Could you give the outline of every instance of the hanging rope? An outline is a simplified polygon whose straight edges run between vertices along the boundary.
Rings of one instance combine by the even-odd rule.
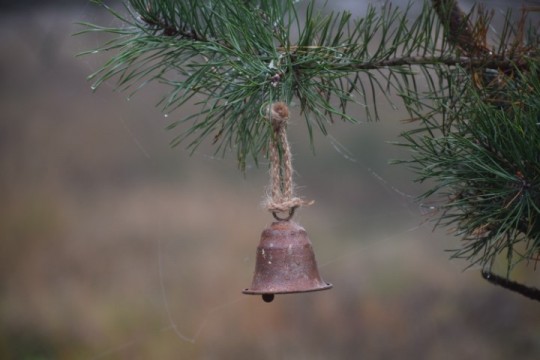
[[[308,202],[300,198],[294,196],[293,170],[290,149],[287,138],[286,129],[289,112],[288,106],[282,102],[277,102],[270,105],[268,111],[267,116],[273,127],[273,133],[271,138],[269,150],[270,160],[271,196],[267,199],[265,207],[270,211],[277,220],[282,220],[286,221],[292,218],[296,209],[301,206],[312,205],[313,201]],[[277,213],[288,213],[287,217],[283,218],[279,217]]]

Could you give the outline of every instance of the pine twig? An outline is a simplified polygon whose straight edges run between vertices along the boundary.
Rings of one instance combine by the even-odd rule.
[[[469,18],[460,8],[456,0],[432,0],[435,10],[444,28],[444,33],[445,37],[450,43],[459,48],[467,55],[476,55],[489,54],[489,50],[485,44],[485,39],[479,39],[477,35],[473,31],[473,27],[469,20]]]
[[[481,274],[484,279],[492,284],[500,286],[506,289],[517,293],[528,298],[536,301],[540,301],[540,289],[522,284],[497,275],[491,272],[486,270],[482,270]]]

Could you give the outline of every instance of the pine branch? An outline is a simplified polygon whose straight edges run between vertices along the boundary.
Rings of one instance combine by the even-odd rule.
[[[540,110],[540,57],[538,28],[525,26],[527,11],[516,25],[508,14],[497,44],[489,45],[486,41],[491,15],[479,8],[466,15],[453,0],[433,0],[425,3],[420,16],[411,21],[407,8],[403,11],[387,3],[379,9],[370,8],[362,19],[353,19],[349,12],[328,12],[316,9],[314,0],[308,1],[302,13],[296,0],[245,1],[235,0],[125,0],[124,12],[107,8],[122,24],[117,27],[102,27],[88,23],[83,33],[107,33],[113,38],[101,47],[86,53],[108,52],[114,55],[90,77],[94,90],[107,81],[115,81],[119,90],[135,93],[151,81],[168,85],[168,91],[157,105],[172,118],[176,110],[188,104],[197,105],[196,113],[176,120],[168,128],[181,130],[172,144],[186,143],[192,151],[204,141],[211,141],[219,153],[235,151],[242,170],[250,159],[256,163],[267,151],[272,129],[266,118],[269,104],[280,101],[298,104],[311,140],[316,127],[325,135],[328,125],[336,120],[357,121],[346,111],[350,102],[363,104],[368,118],[378,119],[377,99],[395,91],[403,100],[414,128],[402,135],[414,155],[408,163],[422,181],[431,180],[435,185],[421,197],[441,197],[437,224],[451,227],[464,241],[452,255],[465,258],[472,264],[486,265],[505,251],[509,270],[520,261],[537,257],[540,252]]]
[[[496,275],[488,271],[482,270],[481,274],[484,279],[493,284],[518,293],[532,300],[540,301],[540,290],[536,288],[527,286]]]
[[[419,56],[413,57],[407,56],[387,59],[371,62],[352,62],[348,65],[328,63],[327,68],[336,71],[341,71],[350,72],[388,68],[424,66],[428,66],[443,65],[449,67],[453,67],[489,69],[498,69],[501,71],[527,70],[531,64],[523,58],[521,54],[513,58],[494,56],[477,57],[457,56]],[[299,69],[308,69],[310,65],[301,65]]]
[[[501,54],[511,53],[515,58],[504,68],[499,64],[486,62],[483,66],[458,66],[455,71],[444,74],[448,86],[440,89],[430,88],[430,98],[422,103],[411,102],[408,107],[415,109],[431,106],[434,111],[426,113],[415,112],[422,125],[404,135],[406,145],[414,149],[415,156],[409,163],[420,176],[419,181],[434,180],[437,185],[421,196],[425,198],[438,195],[441,199],[437,224],[454,228],[454,232],[463,238],[463,244],[452,253],[454,257],[467,259],[471,265],[478,264],[484,267],[490,265],[501,253],[506,253],[507,275],[518,262],[536,258],[540,252],[540,142],[539,110],[540,78],[538,71],[538,37],[533,30],[529,38],[524,38],[522,28],[514,31],[508,27],[506,34],[513,33],[520,38],[519,43],[506,37],[500,42],[512,44],[512,51],[500,50]],[[479,52],[477,48],[466,49],[458,44],[458,51]],[[461,14],[451,5],[448,11]],[[451,31],[447,31],[445,36],[452,37]],[[465,22],[462,17],[456,24]],[[482,55],[492,59],[493,55]],[[471,43],[479,43],[478,38]],[[452,39],[463,39],[467,36]]]
[[[197,134],[188,145],[193,149],[210,136],[217,145],[217,152],[236,148],[240,167],[244,166],[248,154],[256,161],[268,142],[268,130],[263,118],[266,104],[278,101],[291,102],[298,99],[310,134],[314,123],[325,134],[327,125],[336,118],[355,122],[346,111],[347,104],[357,101],[355,93],[368,103],[368,94],[387,90],[376,75],[368,70],[392,67],[392,73],[387,80],[394,87],[400,87],[389,78],[399,79],[414,76],[412,66],[442,65],[446,62],[457,63],[461,59],[449,60],[447,51],[438,49],[436,40],[424,34],[423,29],[433,27],[435,14],[427,8],[424,16],[409,24],[407,13],[389,5],[377,12],[372,7],[365,18],[353,22],[349,12],[324,14],[315,10],[314,2],[309,3],[303,16],[299,14],[293,1],[265,1],[255,2],[225,1],[203,2],[193,0],[184,2],[160,0],[130,0],[127,7],[130,19],[110,10],[126,26],[113,29],[90,25],[87,31],[113,33],[119,36],[92,52],[118,51],[103,67],[90,76],[94,89],[110,79],[116,79],[119,89],[137,91],[148,82],[157,81],[170,85],[172,90],[159,102],[164,112],[171,113],[188,102],[202,97],[201,108],[196,116],[181,119],[169,128],[188,123],[188,129],[173,141],[175,145]],[[428,60],[421,61],[420,54]]]
[[[436,15],[428,5],[420,17],[410,24],[407,13],[388,5],[377,12],[371,8],[365,18],[357,20],[352,27],[349,12],[324,14],[315,11],[314,3],[310,3],[305,13],[305,27],[300,29],[301,17],[291,1],[236,2],[232,1],[202,2],[194,0],[183,2],[160,0],[130,0],[127,7],[130,19],[108,8],[127,28],[104,28],[88,24],[88,31],[106,32],[120,35],[104,46],[91,52],[119,51],[103,67],[90,76],[94,88],[116,77],[119,89],[137,91],[150,81],[159,81],[171,86],[172,91],[159,103],[165,113],[170,113],[196,97],[203,96],[202,109],[198,115],[207,116],[202,121],[200,116],[183,119],[169,128],[197,119],[197,123],[173,141],[174,146],[195,133],[203,133],[189,143],[193,149],[210,136],[222,152],[236,146],[241,167],[249,153],[255,161],[267,140],[268,132],[259,127],[246,127],[247,122],[261,118],[266,104],[279,100],[290,102],[298,98],[311,134],[312,116],[322,132],[326,134],[326,123],[333,122],[335,117],[349,121],[355,121],[346,111],[347,103],[356,101],[354,94],[359,93],[367,106],[369,101],[367,94],[386,91],[388,86],[403,91],[420,70],[430,77],[423,69],[446,67],[493,68],[506,71],[515,67],[522,69],[528,64],[519,53],[514,56],[480,53],[455,55],[454,48],[448,44],[438,45]],[[384,87],[373,70],[386,69],[389,73],[383,75],[388,85]],[[467,21],[452,21],[446,34],[461,31],[455,27]],[[298,26],[299,35],[295,43],[291,33],[294,25]],[[331,101],[336,95],[339,102],[338,108]],[[371,98],[372,105],[377,113],[377,103]],[[435,8],[440,13],[441,1]],[[240,134],[239,128],[250,132]]]
[[[433,6],[444,29],[444,36],[447,41],[461,50],[466,54],[473,55],[489,54],[489,50],[486,45],[485,35],[487,31],[487,26],[492,19],[484,14],[477,20],[476,25],[482,25],[479,30],[477,26],[475,33],[474,28],[469,19],[469,16],[462,11],[456,0],[432,0]],[[482,37],[480,39],[478,35]]]

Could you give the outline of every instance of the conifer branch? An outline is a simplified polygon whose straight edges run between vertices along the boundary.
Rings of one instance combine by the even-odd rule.
[[[512,55],[507,67],[492,61],[497,57],[487,50],[484,31],[472,32],[473,27],[453,0],[443,1],[433,0],[442,24],[446,21],[445,36],[465,55],[481,56],[490,60],[479,66],[457,66],[455,71],[450,71],[443,75],[448,86],[440,89],[430,88],[430,100],[409,103],[409,108],[423,124],[404,134],[406,145],[413,149],[415,156],[409,163],[420,176],[418,181],[434,180],[437,185],[423,195],[423,199],[439,195],[440,201],[437,224],[454,228],[455,233],[463,238],[463,244],[453,252],[453,256],[469,260],[470,264],[490,268],[496,258],[506,252],[507,277],[517,263],[538,258],[540,251],[540,136],[539,110],[540,82],[538,51],[538,29],[531,28],[526,39],[523,29],[524,17],[516,28],[506,25],[500,44],[512,44],[511,49],[499,46],[499,56]],[[422,114],[419,109],[429,106],[433,110]],[[509,32],[516,36],[512,41]],[[459,36],[454,36],[459,26]],[[481,29],[487,24],[481,21]]]
[[[119,90],[136,92],[150,82],[162,82],[169,90],[158,104],[165,113],[176,116],[175,110],[190,103],[198,106],[195,113],[176,120],[168,128],[181,130],[172,144],[186,143],[192,151],[204,141],[210,140],[221,154],[234,150],[242,169],[250,159],[255,162],[266,154],[272,130],[264,114],[269,104],[282,101],[288,104],[298,103],[311,139],[315,128],[326,134],[328,125],[337,119],[353,122],[357,120],[346,111],[350,102],[364,105],[367,118],[378,119],[377,99],[392,90],[400,96],[410,116],[412,129],[403,134],[404,145],[412,151],[413,158],[405,162],[418,174],[418,181],[431,180],[435,185],[421,197],[440,200],[437,224],[449,226],[464,240],[452,255],[486,266],[503,252],[507,254],[508,270],[523,260],[536,258],[540,252],[540,74],[539,28],[527,25],[527,10],[515,25],[508,14],[497,44],[488,44],[486,38],[492,16],[479,8],[466,15],[453,0],[433,0],[426,2],[419,17],[411,20],[407,8],[403,11],[387,3],[379,9],[370,8],[362,19],[353,19],[349,12],[327,12],[316,10],[315,1],[307,1],[302,13],[294,0],[241,0],[125,0],[125,11],[108,10],[122,23],[117,27],[102,27],[88,23],[82,33],[107,33],[113,38],[101,47],[87,52],[112,52],[110,59],[90,77],[94,90],[107,81],[115,81]]]
[[[450,43],[460,49],[466,54],[472,55],[489,54],[489,50],[487,47],[485,36],[487,32],[487,26],[491,20],[491,17],[485,15],[477,20],[475,29],[469,20],[469,16],[462,11],[456,0],[432,0],[433,6],[444,29],[444,36]]]

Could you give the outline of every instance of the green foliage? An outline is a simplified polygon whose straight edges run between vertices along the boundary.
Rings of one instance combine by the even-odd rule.
[[[533,63],[526,73],[516,70],[513,78],[496,86],[504,89],[478,89],[472,82],[464,68],[453,71],[454,82],[461,92],[453,91],[454,96],[445,98],[451,105],[440,103],[445,109],[445,116],[437,121],[432,117],[426,117],[419,136],[418,129],[403,135],[415,153],[410,165],[420,174],[420,180],[433,180],[436,185],[423,196],[427,197],[437,194],[441,201],[439,222],[443,225],[454,227],[455,233],[463,237],[463,246],[454,251],[454,256],[468,258],[472,264],[490,265],[499,254],[506,251],[509,269],[520,261],[533,259],[540,251],[540,78]],[[525,244],[521,253],[514,246],[519,243]],[[502,90],[504,98],[499,97]]]
[[[197,104],[196,113],[178,119],[168,127],[179,132],[172,145],[184,142],[192,150],[208,139],[216,145],[216,152],[235,151],[241,168],[265,155],[272,132],[265,116],[269,104],[278,101],[298,104],[311,140],[315,128],[326,134],[328,125],[336,120],[357,121],[347,113],[347,105],[353,102],[364,106],[368,119],[378,119],[377,98],[392,90],[402,97],[415,128],[403,134],[404,144],[415,154],[408,164],[419,174],[419,181],[431,180],[435,186],[422,197],[440,200],[438,223],[451,227],[465,240],[453,255],[489,267],[499,254],[506,250],[509,271],[517,262],[537,256],[540,251],[539,195],[540,169],[540,97],[538,28],[525,26],[526,14],[516,24],[508,14],[497,45],[488,48],[485,37],[492,16],[479,10],[465,16],[453,0],[432,0],[432,4],[426,2],[420,16],[411,21],[407,9],[402,11],[388,3],[378,9],[370,8],[362,19],[352,19],[350,12],[331,12],[316,9],[315,1],[269,0],[250,1],[230,0],[125,0],[125,11],[117,11],[104,5],[121,23],[118,27],[102,27],[88,23],[82,33],[94,32],[111,34],[113,39],[88,53],[113,51],[110,59],[90,77],[94,90],[106,81],[114,80],[119,90],[136,92],[150,82],[162,82],[169,90],[158,104],[166,115],[189,103]]]
[[[123,24],[114,29],[88,24],[82,33],[103,32],[116,36],[103,46],[87,53],[116,51],[107,62],[89,77],[95,90],[105,81],[115,79],[118,89],[137,91],[149,82],[158,81],[170,86],[170,90],[158,104],[167,115],[190,101],[200,107],[196,114],[184,117],[171,124],[170,129],[181,127],[179,136],[173,141],[173,146],[188,140],[188,147],[194,149],[208,137],[216,144],[216,152],[236,151],[240,167],[244,167],[248,156],[256,161],[264,151],[270,135],[268,122],[263,119],[268,104],[278,101],[289,103],[298,101],[311,138],[315,126],[325,135],[327,125],[337,119],[356,121],[345,111],[350,101],[364,104],[368,118],[378,118],[376,97],[390,89],[403,89],[415,84],[411,67],[415,64],[433,65],[460,61],[452,57],[451,46],[439,46],[440,31],[436,21],[436,14],[426,5],[421,17],[411,23],[406,12],[387,4],[378,11],[371,7],[364,18],[353,20],[349,12],[328,13],[316,10],[315,2],[309,2],[301,13],[295,1],[274,0],[262,1],[218,1],[130,0],[125,3],[128,16],[108,8]]]

